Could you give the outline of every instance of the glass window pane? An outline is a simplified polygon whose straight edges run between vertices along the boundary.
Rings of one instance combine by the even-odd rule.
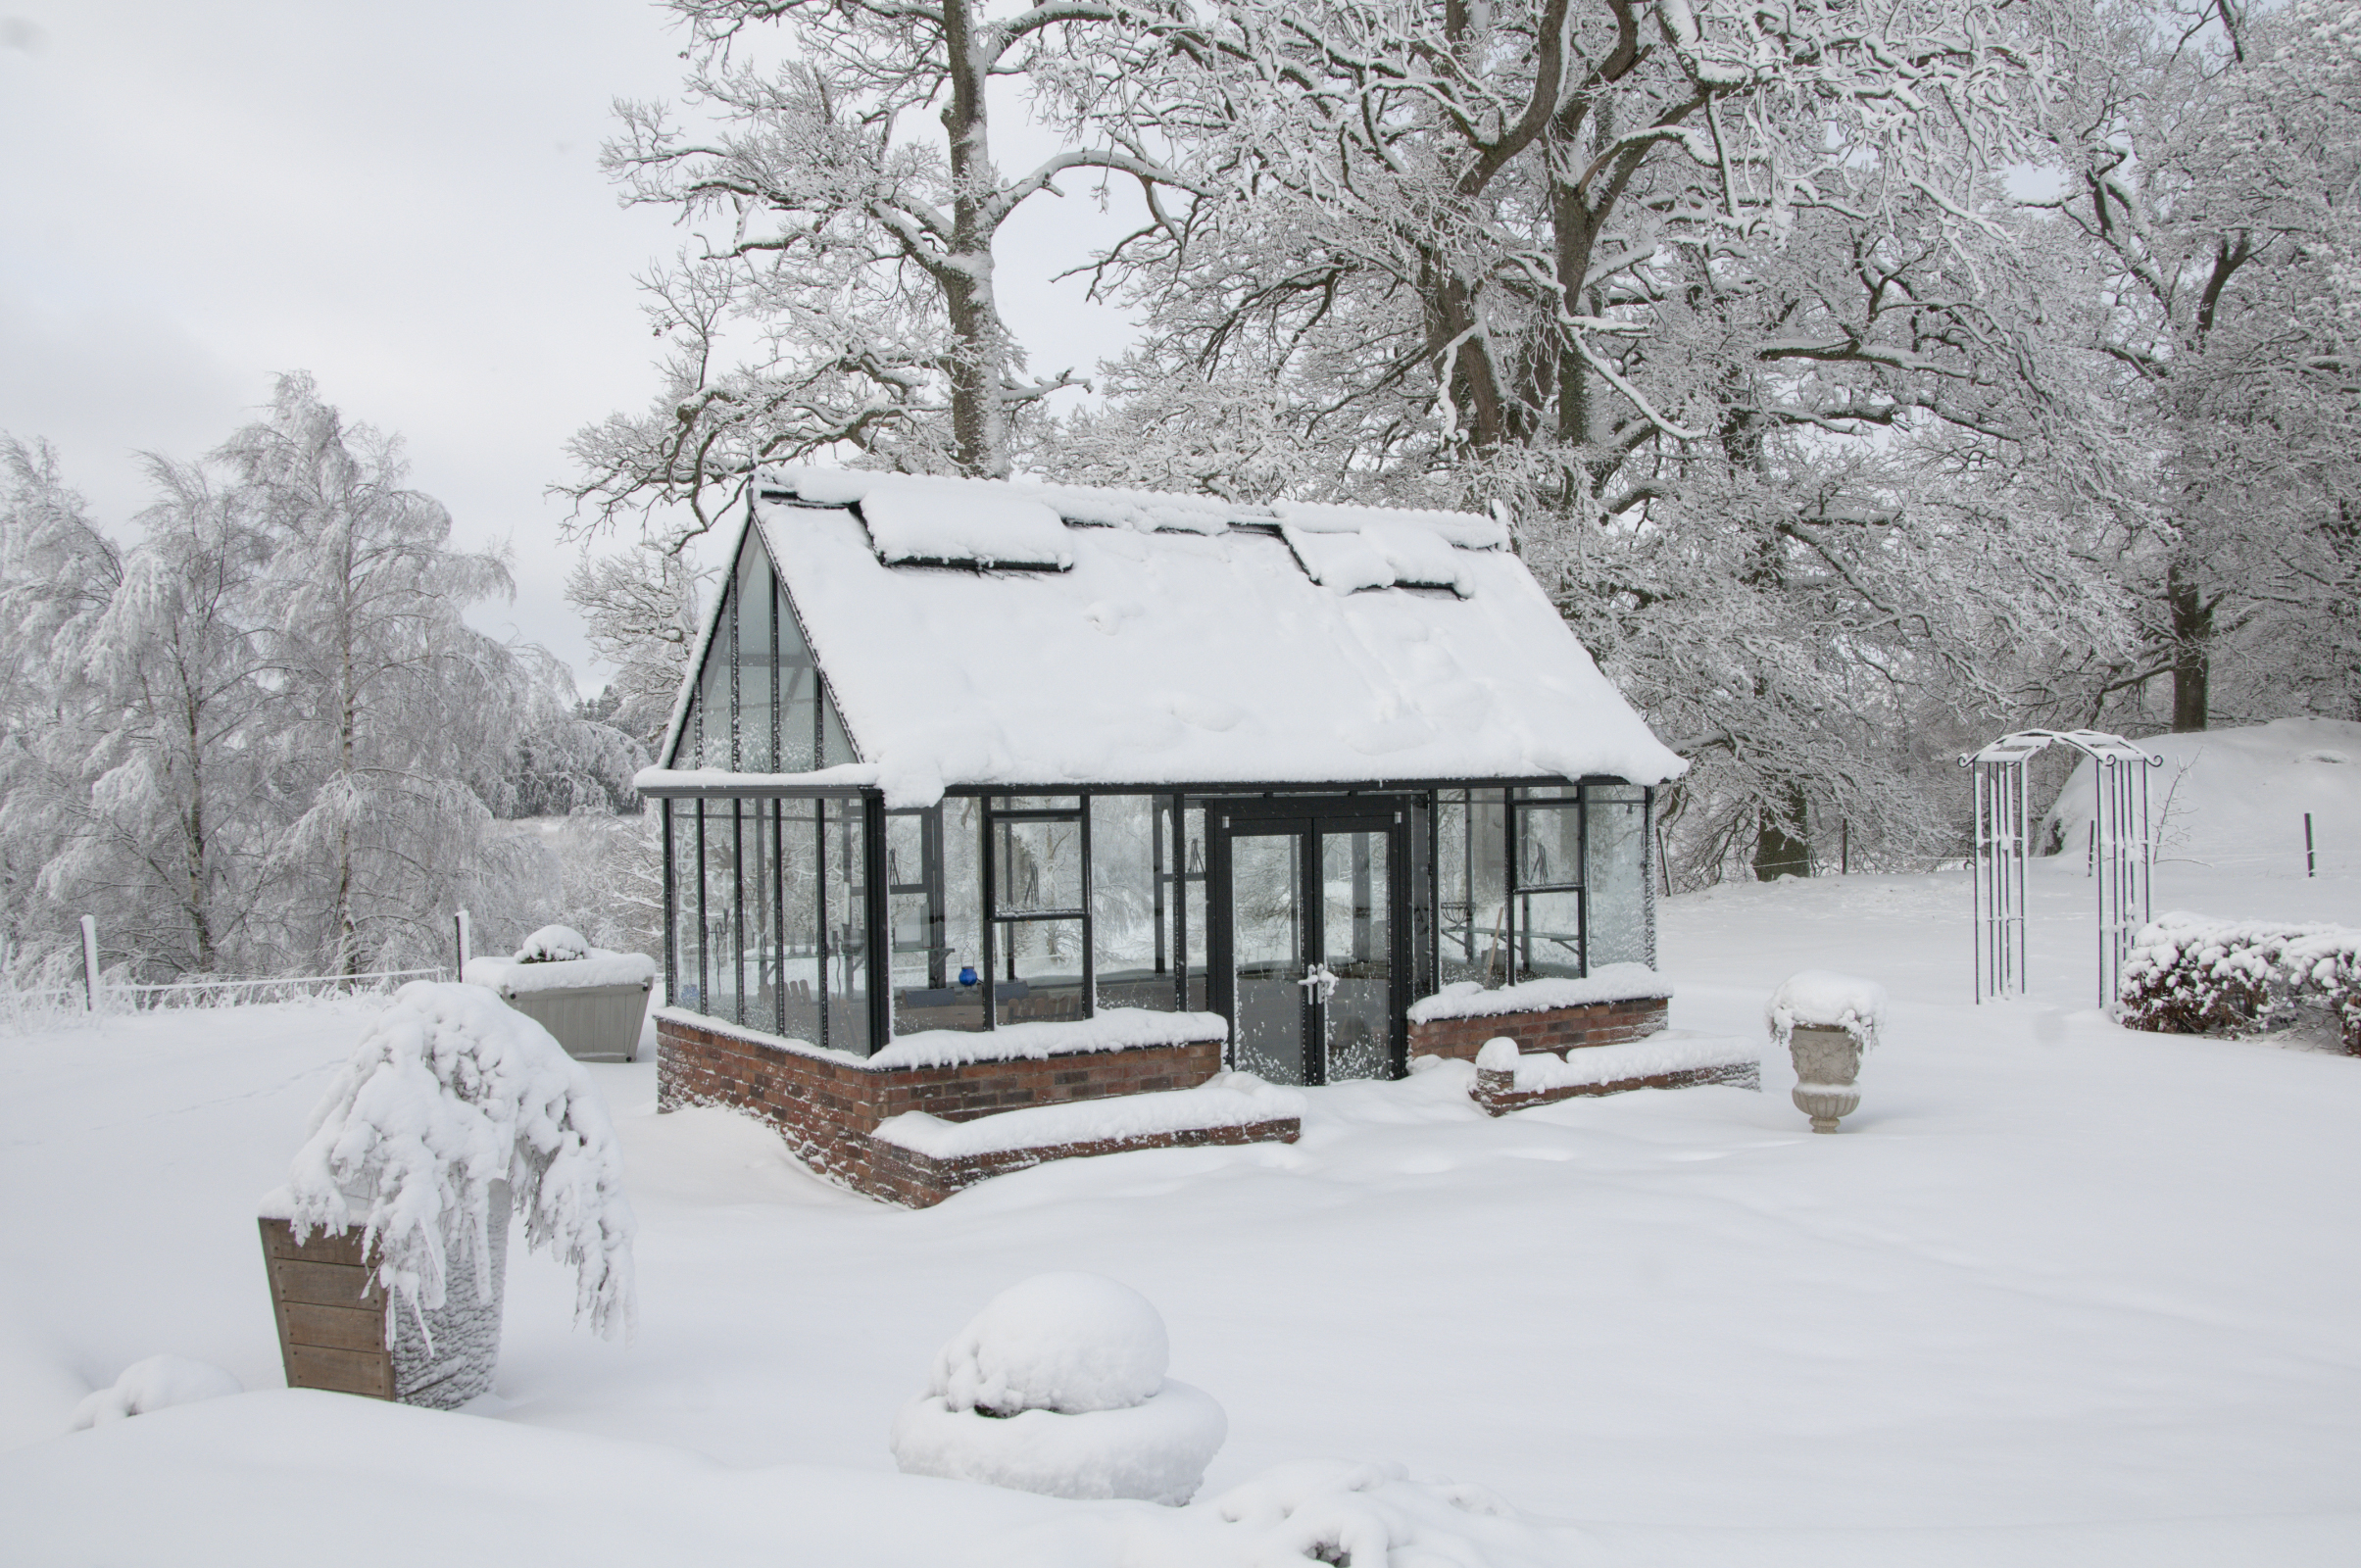
[[[1169,814],[1158,810],[1156,798],[1141,794],[1092,797],[1090,888],[1098,1006],[1173,1010],[1177,1002],[1171,969],[1169,884],[1157,876],[1169,858],[1168,842],[1157,841],[1159,826],[1168,834]]]
[[[1323,963],[1335,982],[1324,1004],[1327,1078],[1332,1081],[1383,1077],[1391,1054],[1393,977],[1389,838],[1381,832],[1325,832],[1321,841]]]
[[[817,674],[783,588],[778,595],[777,626],[778,658],[778,746],[776,767],[781,772],[812,771],[817,754],[816,719]]]
[[[1573,801],[1579,797],[1579,787],[1574,785],[1544,785],[1520,788],[1515,793],[1518,801]]]
[[[1210,1004],[1206,975],[1207,920],[1205,856],[1205,810],[1200,806],[1186,806],[1181,816],[1182,838],[1179,856],[1182,871],[1180,883],[1184,916],[1176,941],[1176,960],[1186,976],[1186,1011],[1208,1011]]]
[[[1240,834],[1230,839],[1236,1057],[1238,1066],[1277,1083],[1305,1082],[1305,966],[1303,944],[1302,836],[1288,833]]]
[[[1584,973],[1581,929],[1581,892],[1572,890],[1518,895],[1516,902],[1516,981],[1546,977],[1578,978]]]
[[[774,758],[772,735],[776,716],[772,700],[772,592],[770,568],[758,538],[750,533],[736,585],[738,688],[738,769],[750,772],[772,772]]]
[[[1050,911],[1079,911],[1082,905],[1083,885],[1080,821],[1016,819],[995,821],[995,891],[999,914],[1017,914]]]
[[[705,998],[700,1010],[713,1016],[735,1020],[739,1014],[736,982],[737,934],[735,925],[737,834],[736,802],[724,799],[704,801],[704,896]]]
[[[1027,1021],[1079,1019],[1085,1016],[1082,980],[1083,924],[1077,920],[1000,921],[995,928],[1000,972],[995,983],[999,1023]]]
[[[1505,982],[1505,797],[1500,790],[1444,791],[1438,805],[1439,983],[1448,984],[1471,980],[1492,987]]]
[[[825,870],[827,1046],[864,1056],[872,1053],[867,1001],[871,982],[867,937],[867,889],[865,885],[865,835],[863,804],[858,800],[828,800],[820,803],[823,815],[822,849]]]
[[[1516,881],[1520,890],[1580,885],[1582,879],[1581,809],[1578,804],[1561,807],[1519,807],[1517,813],[1520,848]]]
[[[672,889],[673,954],[674,969],[668,1003],[691,1010],[702,1011],[704,989],[702,979],[703,952],[699,869],[702,862],[698,843],[701,803],[694,799],[670,802]]]
[[[782,885],[780,942],[785,952],[778,975],[780,1033],[816,1046],[820,1041],[820,946],[819,825],[816,801],[789,799],[775,802],[778,879]]]
[[[857,757],[833,699],[823,693],[822,704],[824,721],[818,765],[824,767],[857,761]]]
[[[701,742],[699,766],[729,771],[733,764],[731,752],[730,631],[726,606],[705,664],[698,697]]]
[[[1588,960],[1593,968],[1618,962],[1649,962],[1651,958],[1648,840],[1645,790],[1635,786],[1591,786],[1586,790],[1587,835],[1586,872],[1591,893]]]
[[[1079,812],[1082,805],[1080,796],[1005,796],[993,798],[993,808],[996,812],[1007,811],[1043,811],[1047,810]]]

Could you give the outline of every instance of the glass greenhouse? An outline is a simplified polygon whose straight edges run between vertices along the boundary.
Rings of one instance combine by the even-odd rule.
[[[664,815],[667,996],[685,1011],[862,1057],[901,1036],[1089,1017],[1116,1008],[1211,1012],[1228,1021],[1231,1064],[1286,1084],[1399,1075],[1405,1068],[1408,1004],[1452,983],[1501,986],[1653,958],[1653,788],[1681,769],[1583,653],[1490,516],[1311,506],[1231,507],[1204,498],[805,469],[781,470],[759,488],[657,765],[638,780]]]

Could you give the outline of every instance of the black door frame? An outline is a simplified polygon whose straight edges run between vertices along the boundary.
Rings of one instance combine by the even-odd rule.
[[[1389,948],[1392,997],[1388,1008],[1387,1077],[1398,1079],[1406,1074],[1408,1004],[1411,979],[1409,827],[1412,802],[1405,794],[1339,797],[1202,798],[1206,811],[1207,895],[1205,900],[1208,1004],[1230,1024],[1225,1062],[1237,1065],[1238,1032],[1235,982],[1231,840],[1234,832],[1303,835],[1305,847],[1304,937],[1308,948],[1317,933],[1319,954],[1305,953],[1306,962],[1325,962],[1325,938],[1319,901],[1320,835],[1327,832],[1383,832],[1387,839]],[[1326,1031],[1314,1030],[1307,996],[1305,1084],[1326,1083]]]

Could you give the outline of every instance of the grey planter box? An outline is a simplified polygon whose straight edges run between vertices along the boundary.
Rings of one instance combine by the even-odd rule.
[[[570,1055],[581,1061],[625,1062],[633,1059],[643,1025],[652,980],[628,984],[548,988],[517,991],[504,985],[496,989],[510,1006],[542,1024]]]

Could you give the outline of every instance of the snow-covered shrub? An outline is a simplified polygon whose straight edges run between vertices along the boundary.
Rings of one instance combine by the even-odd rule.
[[[1164,1377],[1169,1342],[1160,1316],[1143,1297],[1114,1281],[1086,1273],[1056,1273],[1032,1278],[999,1295],[939,1353],[927,1394],[905,1407],[895,1422],[891,1446],[901,1470],[1069,1497],[1126,1497],[1182,1505],[1196,1494],[1206,1465],[1226,1436],[1226,1416],[1209,1395]]]
[[[288,1195],[295,1236],[365,1225],[379,1286],[419,1317],[444,1305],[452,1246],[473,1249],[477,1281],[490,1280],[488,1226],[494,1184],[506,1181],[532,1249],[547,1249],[576,1271],[576,1317],[603,1335],[631,1320],[633,1214],[622,1191],[618,1143],[588,1075],[542,1026],[477,986],[417,981],[402,988],[356,1048],[313,1116],[311,1135],[292,1164]]]
[[[2306,1004],[2325,1007],[2335,1018],[2345,1050],[2361,1054],[2361,931],[2329,926],[2305,927],[2257,922],[2217,921],[2176,910],[2141,928],[2126,960],[2118,994],[2126,1026],[2157,1032],[2230,1034],[2278,1029],[2293,1022]]]
[[[111,1387],[94,1391],[77,1405],[69,1422],[72,1430],[84,1430],[106,1423],[177,1405],[244,1392],[235,1376],[210,1364],[175,1355],[160,1353],[128,1366]]]
[[[1875,1046],[1886,1015],[1887,996],[1883,987],[1874,982],[1825,970],[1804,970],[1792,975],[1775,990],[1766,1006],[1766,1023],[1779,1048],[1788,1049],[1795,1026],[1837,1029],[1850,1035],[1865,1052]]]
[[[551,924],[537,929],[528,936],[514,955],[515,962],[525,963],[573,961],[589,956],[593,946],[578,932],[565,925]]]

